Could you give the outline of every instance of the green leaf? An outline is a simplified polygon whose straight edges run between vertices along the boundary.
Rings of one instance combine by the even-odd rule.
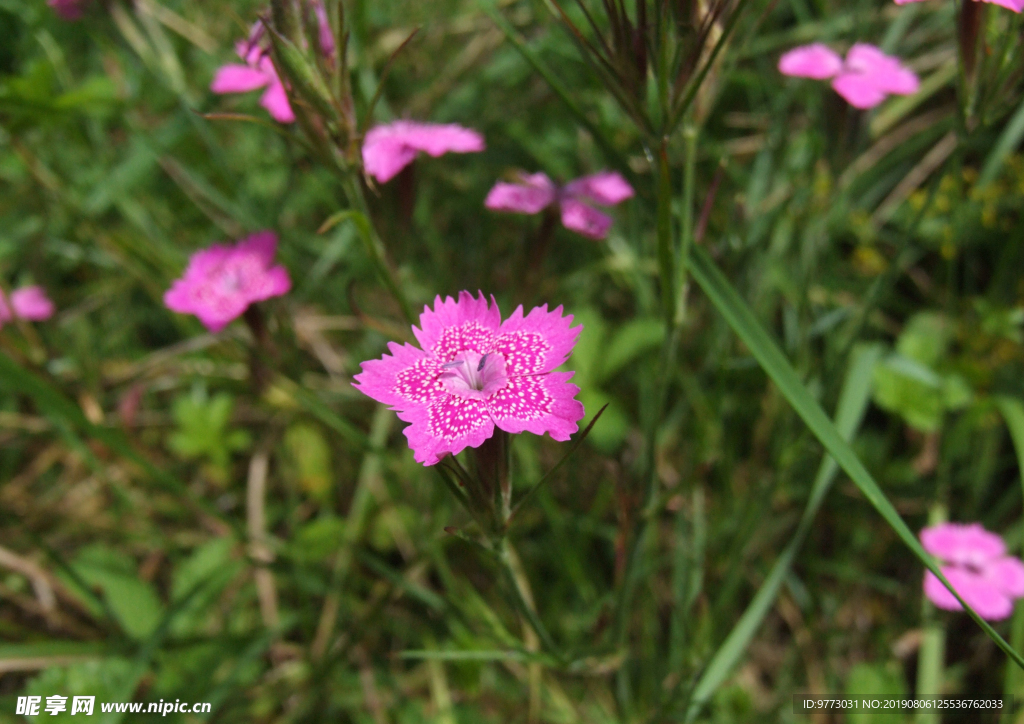
[[[982,188],[995,180],[1003,166],[1007,157],[1017,149],[1024,138],[1024,101],[1022,101],[1018,108],[1003,130],[999,138],[987,157],[975,187]]]
[[[878,363],[874,371],[875,401],[882,408],[900,415],[910,426],[922,431],[931,432],[939,430],[945,410],[940,387],[942,380],[930,370],[910,359],[894,356]]]
[[[660,347],[664,340],[665,328],[661,321],[654,319],[636,319],[625,324],[617,330],[603,347],[597,382],[602,384],[639,356]]]
[[[71,566],[84,582],[94,589],[99,589],[126,633],[137,640],[142,640],[154,631],[162,615],[163,607],[152,585],[138,578],[135,562],[125,553],[97,544],[82,549]],[[70,588],[77,589],[77,585],[72,581],[65,581]]]
[[[695,246],[691,253],[690,265],[693,276],[715,306],[746,345],[762,367],[807,426],[914,555],[946,585],[971,617],[1002,650],[1024,670],[1024,658],[1017,652],[983,619],[956,594],[932,557],[927,554],[858,457],[800,380],[795,370],[737,292],[703,249]]]
[[[915,315],[909,320],[898,338],[896,348],[898,353],[925,366],[934,368],[945,356],[951,337],[951,327],[942,315],[932,312],[924,312]]]
[[[906,683],[898,662],[890,662],[885,664],[865,663],[855,664],[847,676],[845,695],[846,699],[880,699],[906,699]],[[878,712],[861,709],[846,711],[846,721],[850,724],[871,724],[878,720]],[[893,720],[895,724],[907,719],[898,715]]]
[[[995,403],[1006,423],[1009,430],[1016,454],[1018,463],[1018,474],[1021,480],[1022,487],[1024,487],[1024,404],[1018,399],[1006,396],[995,397]]]
[[[300,422],[290,426],[284,435],[284,445],[291,462],[296,481],[302,490],[314,498],[323,500],[329,495],[333,481],[333,468],[329,446],[319,428],[312,424]]]

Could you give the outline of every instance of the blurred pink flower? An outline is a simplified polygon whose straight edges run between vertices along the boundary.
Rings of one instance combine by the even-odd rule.
[[[212,332],[217,333],[230,322],[245,312],[249,304],[285,294],[290,290],[291,284],[287,270],[282,265],[273,265],[277,242],[277,235],[269,230],[252,235],[234,245],[216,244],[193,255],[182,277],[176,280],[164,296],[164,303],[170,309],[179,313],[194,314]]]
[[[379,182],[386,183],[416,158],[417,153],[421,151],[437,157],[449,152],[460,153],[481,152],[485,147],[483,136],[476,131],[454,124],[437,124],[400,120],[389,124],[376,126],[367,132],[362,148],[362,155],[365,171]]]
[[[260,103],[274,119],[282,123],[293,123],[295,118],[282,82],[274,67],[267,50],[259,45],[263,35],[262,23],[257,22],[253,27],[249,39],[236,44],[236,53],[245,61],[245,65],[229,64],[219,67],[210,86],[211,91],[218,94],[244,93],[266,87],[266,91],[261,95]]]
[[[604,239],[612,222],[610,217],[592,207],[590,203],[608,206],[613,206],[633,196],[634,191],[621,175],[615,172],[604,171],[596,174],[579,178],[559,189],[545,173],[521,174],[519,183],[497,182],[485,200],[485,206],[490,210],[518,213],[535,214],[556,203],[560,206],[562,223],[566,228],[593,239]]]
[[[15,317],[31,321],[40,321],[45,320],[52,316],[55,310],[54,304],[47,298],[44,290],[39,286],[30,286],[17,289],[10,294],[9,303],[2,292],[0,292],[0,328],[4,323],[12,321]]]
[[[572,315],[563,316],[561,305],[549,313],[546,305],[535,308],[524,318],[522,305],[503,323],[493,296],[489,304],[481,292],[478,298],[463,290],[457,299],[436,297],[433,310],[425,307],[418,327],[411,328],[422,348],[389,342],[390,355],[362,363],[362,372],[354,377],[358,390],[397,411],[399,419],[412,423],[404,431],[417,462],[434,466],[444,454],[457,454],[467,447],[478,447],[493,435],[495,426],[509,433],[549,433],[554,440],[564,441],[579,428],[576,423],[585,415],[582,404],[574,399],[580,388],[568,382],[574,373],[553,371],[569,357],[582,326],[571,328]]]
[[[840,56],[823,44],[817,43],[791,49],[781,57],[778,64],[779,71],[785,75],[822,80],[832,78],[832,88],[857,109],[865,109],[877,106],[889,95],[909,95],[918,91],[919,83],[917,76],[896,58],[869,44],[857,43],[850,48],[844,61]]]
[[[1018,559],[1006,555],[1006,546],[999,535],[986,531],[980,524],[943,523],[921,530],[920,537],[923,547],[942,562],[940,569],[962,598],[983,618],[990,620],[1003,620],[1012,613],[1014,599],[1024,596],[1024,564]],[[923,585],[925,594],[937,607],[948,610],[963,610],[960,604],[931,571],[926,571]]]
[[[62,20],[69,21],[74,21],[80,19],[84,12],[84,8],[89,0],[47,0],[47,3]]]
[[[1024,10],[1024,0],[979,0],[982,2],[987,2],[993,4],[1012,10],[1013,12],[1020,13]],[[894,0],[897,5],[901,5],[913,2],[919,2],[923,0]]]

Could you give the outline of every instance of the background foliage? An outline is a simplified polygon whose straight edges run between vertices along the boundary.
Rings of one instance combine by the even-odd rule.
[[[507,315],[516,305],[563,304],[585,327],[570,363],[589,417],[609,403],[581,450],[517,516],[511,537],[538,614],[570,662],[555,662],[508,601],[497,568],[457,531],[469,523],[432,471],[414,463],[397,419],[349,386],[359,364],[410,333],[347,220],[317,232],[346,203],[338,182],[293,130],[270,122],[253,95],[216,97],[205,88],[262,8],[255,2],[179,0],[96,3],[80,23],[63,23],[40,1],[0,0],[0,285],[43,284],[60,311],[50,322],[0,330],[0,722],[12,720],[17,694],[95,694],[99,699],[212,701],[214,721],[490,722],[793,721],[829,721],[793,712],[792,694],[879,696],[930,691],[982,699],[1024,694],[998,647],[966,615],[937,614],[921,604],[922,565],[834,463],[706,294],[691,283],[669,375],[658,361],[667,341],[659,294],[653,167],[642,136],[587,63],[547,2],[347,2],[355,100],[365,112],[387,61],[414,28],[421,29],[396,58],[375,115],[459,122],[486,134],[486,152],[417,162],[414,183],[370,189],[370,211],[413,307],[466,288],[495,294]],[[1024,456],[1024,238],[1024,162],[1015,153],[1024,131],[1020,18],[992,6],[985,41],[1011,53],[1001,85],[983,86],[965,112],[952,2],[750,2],[700,101],[692,204],[677,193],[671,214],[698,218],[695,242],[735,286],[914,532],[933,516],[981,522],[1021,552],[1020,452]],[[162,294],[196,248],[265,228],[277,229],[294,291],[264,306],[280,356],[272,385],[255,395],[248,375],[249,335],[240,323],[215,336],[162,306]],[[529,254],[538,219],[486,213],[482,200],[496,179],[522,168],[566,180],[613,165],[629,173],[639,195],[618,209],[609,240],[597,244],[559,228],[539,270]],[[922,92],[866,113],[849,108],[823,84],[785,79],[774,68],[781,51],[810,40],[875,42],[906,60],[922,78]],[[523,491],[563,456],[567,445],[522,434],[513,446],[514,483]],[[920,645],[944,630],[946,666],[938,683],[921,676]],[[586,129],[530,61],[552,68],[593,128]],[[684,185],[685,145],[677,133],[668,146],[674,188]],[[653,499],[643,478],[645,428],[655,428]],[[1024,615],[996,626],[1021,651]],[[752,641],[728,636],[753,611]],[[754,597],[774,580],[778,595]]]

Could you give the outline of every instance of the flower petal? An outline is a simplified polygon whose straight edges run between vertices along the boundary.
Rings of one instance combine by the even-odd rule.
[[[859,109],[868,109],[878,105],[886,98],[886,93],[877,86],[870,78],[858,73],[842,73],[832,81],[832,88],[851,105]]]
[[[10,294],[10,302],[16,316],[26,320],[35,321],[41,321],[50,318],[55,310],[54,304],[47,297],[42,287],[38,286],[21,287]]]
[[[597,240],[605,238],[612,221],[611,217],[575,199],[567,198],[561,201],[561,217],[563,225],[567,228],[589,238]]]
[[[265,93],[261,96],[260,103],[270,114],[274,119],[281,123],[291,123],[295,121],[295,116],[290,104],[283,84],[275,73]]]
[[[977,612],[979,616],[987,620],[1001,620],[1009,616],[1013,607],[1011,599],[984,577],[967,569],[952,566],[940,568],[942,572],[966,603]],[[959,602],[930,571],[926,571],[924,582],[924,592],[937,607],[947,610],[963,610]]]
[[[362,362],[362,372],[354,376],[354,386],[372,399],[400,410],[429,405],[440,395],[447,394],[438,378],[442,371],[440,365],[426,353],[410,344],[400,345],[392,342],[387,345],[391,354],[384,354],[381,359]]]
[[[261,70],[244,65],[230,64],[218,68],[210,87],[211,91],[218,94],[239,93],[249,92],[263,87],[269,84],[272,80]]]
[[[580,391],[577,386],[566,381],[573,376],[573,372],[554,372],[542,375],[511,378],[508,386],[492,395],[487,401],[487,407],[496,425],[507,432],[518,433],[526,431],[541,435],[548,432],[554,440],[565,441],[579,429],[577,423],[584,415],[583,405],[573,398]]]
[[[493,435],[494,423],[487,411],[483,401],[446,394],[437,397],[427,408],[419,406],[398,412],[398,418],[411,423],[403,432],[408,440],[416,461],[429,466],[437,463],[443,454],[457,454],[467,447],[478,447]]]
[[[524,318],[521,304],[501,325],[492,350],[502,354],[505,360],[507,374],[511,377],[549,372],[565,362],[569,357],[583,326],[571,327],[573,315],[563,316],[562,305],[549,312],[546,304],[535,308]]]
[[[396,133],[400,135],[408,145],[435,157],[451,152],[459,153],[482,152],[485,148],[485,143],[482,135],[475,131],[455,124],[443,124],[421,123],[409,121],[399,121],[393,124]]]
[[[440,296],[436,297],[433,311],[426,306],[420,317],[420,329],[414,326],[412,330],[422,348],[443,363],[453,360],[459,352],[470,351],[485,353],[491,351],[496,333],[500,325],[500,311],[492,296],[490,303],[480,291],[478,298],[474,298],[468,291],[461,291],[457,302],[448,296],[443,301]]]
[[[503,182],[498,182],[490,191],[484,202],[485,207],[492,210],[518,213],[535,214],[554,202],[557,195],[557,188],[543,172],[530,175],[523,175],[519,184]]]
[[[885,93],[901,95],[915,94],[919,87],[918,77],[903,65],[898,58],[886,54],[875,46],[864,43],[856,43],[848,52],[845,60],[844,73],[854,73],[864,76],[866,80]]]
[[[601,205],[612,206],[634,196],[634,190],[626,180],[617,172],[604,171],[596,174],[582,177],[568,184],[565,189],[566,194],[584,199]]]
[[[793,77],[803,77],[821,80],[833,77],[842,70],[842,60],[839,55],[826,46],[820,43],[815,43],[809,45],[797,47],[783,54],[778,63],[778,69],[782,74]]]
[[[374,177],[379,183],[385,183],[394,177],[406,166],[414,160],[417,154],[417,150],[409,146],[399,139],[391,137],[378,137],[373,134],[378,129],[372,129],[367,135],[362,148],[362,157],[366,173]]]
[[[982,2],[986,2],[1000,6],[1010,10],[1019,14],[1024,10],[1024,0],[981,0]]]
[[[365,171],[382,183],[387,182],[416,157],[417,151],[423,151],[435,157],[448,152],[466,153],[484,150],[483,137],[475,131],[453,124],[431,124],[408,121],[397,121],[390,124],[376,126],[368,131],[363,144],[362,153]]]
[[[1005,594],[1013,598],[1024,597],[1024,563],[1015,557],[1006,556],[989,562],[984,569],[984,576]]]
[[[919,534],[922,545],[926,551],[950,564],[959,565],[972,565],[980,567],[991,559],[999,558],[1005,555],[1006,547],[1001,537],[986,530],[979,523],[963,524],[946,522],[925,528]]]

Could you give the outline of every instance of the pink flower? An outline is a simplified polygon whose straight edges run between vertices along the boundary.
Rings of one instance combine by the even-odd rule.
[[[45,320],[52,316],[55,310],[53,303],[47,298],[44,290],[38,286],[30,286],[17,289],[11,293],[9,303],[1,291],[0,294],[0,327],[7,322],[12,321],[15,317],[31,321],[40,321]]]
[[[290,291],[291,283],[287,271],[282,265],[272,265],[278,238],[272,231],[263,231],[250,236],[234,245],[216,244],[193,255],[182,277],[176,280],[164,296],[164,303],[170,309],[179,313],[194,314],[212,332],[218,332],[245,311],[251,303],[282,295]]]
[[[1000,536],[987,531],[979,524],[944,523],[921,530],[920,537],[924,549],[942,561],[940,569],[966,603],[986,620],[1003,620],[1012,614],[1014,599],[1024,596],[1024,564],[1018,559],[1006,555],[1006,547]],[[925,594],[937,607],[948,610],[962,610],[962,606],[933,573],[926,571],[923,585]]]
[[[411,328],[422,348],[389,342],[390,355],[362,363],[362,372],[354,377],[358,390],[397,411],[400,419],[412,423],[404,431],[417,462],[432,466],[445,454],[455,455],[467,447],[478,447],[493,435],[495,426],[509,433],[531,432],[540,435],[548,432],[554,440],[565,441],[578,429],[576,422],[584,416],[584,406],[573,398],[580,388],[568,382],[574,373],[552,371],[569,357],[582,326],[571,328],[572,315],[563,317],[561,305],[549,313],[547,306],[537,307],[524,317],[521,305],[503,323],[493,296],[489,304],[481,292],[478,299],[463,290],[457,299],[436,297],[433,310],[425,307],[418,327]]]
[[[832,78],[832,85],[835,91],[856,108],[865,109],[877,106],[889,95],[909,95],[918,91],[919,81],[915,74],[900,63],[899,59],[885,54],[878,47],[858,42],[850,48],[844,61],[833,51],[823,44],[816,43],[791,49],[780,58],[778,68],[784,75],[822,80]]]
[[[560,207],[562,223],[566,228],[593,239],[604,239],[612,222],[610,217],[592,207],[590,203],[608,206],[616,205],[634,195],[633,189],[619,173],[605,171],[593,175],[582,177],[561,188],[557,187],[545,173],[521,174],[519,184],[499,182],[492,188],[485,200],[485,206],[492,210],[518,213],[535,214],[557,202]]]
[[[236,44],[236,53],[245,61],[245,65],[231,64],[221,66],[217,71],[210,87],[211,91],[218,94],[244,93],[266,87],[266,91],[261,95],[260,103],[271,115],[274,119],[282,123],[294,123],[295,117],[282,82],[275,69],[267,51],[260,44],[264,30],[261,23],[257,22],[254,26],[249,39]]]
[[[390,180],[415,159],[417,153],[421,151],[437,157],[449,152],[460,153],[481,152],[485,147],[483,136],[476,131],[454,124],[435,124],[401,120],[388,124],[374,127],[367,132],[362,148],[362,155],[365,171],[382,184]]]
[[[1017,13],[1024,11],[1024,0],[980,0],[980,1],[998,5],[1011,10]],[[913,2],[918,2],[922,0],[894,0],[897,5],[901,5]]]
[[[74,21],[80,19],[84,12],[84,7],[88,0],[47,0],[47,3],[62,20],[69,21]]]

